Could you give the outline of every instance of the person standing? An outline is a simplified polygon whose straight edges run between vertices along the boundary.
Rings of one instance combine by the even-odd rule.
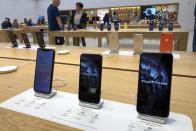
[[[14,19],[13,24],[12,22],[12,27],[15,28],[19,28],[19,24],[17,19]]]
[[[7,29],[12,28],[12,25],[9,18],[5,18],[5,19],[1,25],[2,27],[2,29]]]
[[[86,29],[87,21],[88,21],[87,19],[87,15],[83,10],[83,3],[79,2],[77,2],[76,5],[76,10],[74,14],[73,12],[73,14],[70,21],[72,25],[72,27],[76,28],[75,27],[75,26],[79,29]],[[73,45],[75,46],[79,46],[79,38],[72,38],[74,39],[73,42],[74,40]],[[85,38],[83,37],[81,37],[82,45],[85,46],[86,46]]]
[[[6,29],[11,28],[9,26],[8,19],[5,19],[2,23],[1,25],[2,29]]]
[[[110,18],[108,13],[107,12],[103,18],[104,24],[104,25],[108,25],[110,21]]]
[[[112,21],[113,23],[114,21],[114,23],[118,21],[118,16],[116,12],[113,12]]]
[[[47,10],[48,19],[48,23],[49,31],[58,31],[63,29],[63,25],[61,20],[60,18],[60,14],[58,8],[58,7],[60,4],[60,0],[53,0],[52,3],[53,4],[50,4]],[[64,37],[55,37],[56,46],[57,45],[61,45],[65,43]]]
[[[28,21],[27,18],[24,18],[24,23],[26,26]]]
[[[33,26],[32,19],[30,17],[27,23],[27,26]]]
[[[193,37],[193,52],[196,52],[196,3],[195,6],[195,10],[194,14],[195,20],[194,28]]]
[[[12,28],[12,25],[9,18],[6,18],[8,21],[9,28]]]

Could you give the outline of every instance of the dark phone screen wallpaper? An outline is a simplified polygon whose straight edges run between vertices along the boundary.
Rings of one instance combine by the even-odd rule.
[[[166,117],[168,113],[169,109],[171,84],[172,66],[172,60],[170,56],[166,55],[164,56],[160,54],[146,54],[141,56],[140,69],[138,97],[138,107],[141,112],[145,114]]]
[[[52,78],[51,76],[52,74],[53,58],[53,53],[55,52],[51,51],[45,51],[39,50],[38,57],[37,55],[36,71],[35,78],[34,89],[39,92],[48,93],[49,93],[50,89],[50,82]]]
[[[96,94],[100,87],[101,71],[100,71],[102,67],[101,68],[101,63],[99,59],[97,57],[89,56],[87,57],[83,56],[82,58],[81,56],[80,75],[80,87],[81,91],[89,94]]]

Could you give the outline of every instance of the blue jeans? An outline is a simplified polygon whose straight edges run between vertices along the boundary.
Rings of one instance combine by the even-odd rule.
[[[193,48],[193,52],[196,52],[196,20],[195,22],[193,35],[193,45],[192,43]]]

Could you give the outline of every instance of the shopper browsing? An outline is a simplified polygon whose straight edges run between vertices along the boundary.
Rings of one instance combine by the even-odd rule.
[[[14,20],[12,24],[13,28],[19,28],[19,24],[17,19],[14,19]]]
[[[81,29],[85,29],[87,24],[87,16],[86,12],[83,11],[83,3],[79,2],[77,2],[76,5],[76,10],[74,14],[73,12],[73,14],[70,21],[72,25],[73,28]],[[74,38],[74,44],[75,46],[79,46],[79,38]],[[83,37],[81,37],[82,45],[85,46],[86,46],[85,38]]]
[[[60,4],[60,0],[53,0],[52,3],[53,4],[50,4],[47,10],[48,19],[48,23],[49,31],[58,31],[63,29],[62,21],[61,21],[59,12],[58,7]],[[62,37],[55,37],[56,45],[61,45],[65,43],[64,38]]]

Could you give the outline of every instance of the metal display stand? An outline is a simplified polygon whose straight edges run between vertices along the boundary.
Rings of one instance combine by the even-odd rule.
[[[99,109],[95,109],[83,107],[79,106],[78,96],[79,95],[60,91],[59,90],[57,95],[51,99],[39,98],[35,97],[33,88],[21,93],[20,94],[9,99],[0,104],[0,107],[11,110],[31,116],[43,119],[60,124],[75,128],[82,130],[93,131],[193,131],[193,127],[191,118],[185,115],[171,112],[167,120],[167,124],[160,124],[153,122],[142,120],[138,118],[138,114],[136,110],[136,106],[128,104],[112,101],[104,99],[104,108]]]
[[[143,114],[139,114],[138,117],[139,118],[143,120],[145,120],[157,123],[162,124],[166,124],[167,122],[167,118],[158,117],[154,116],[145,115]]]
[[[34,92],[34,94],[37,98],[38,97],[49,99],[55,96],[57,93],[56,91],[51,91],[51,93],[49,94],[42,93],[38,92]]]
[[[105,101],[101,100],[100,103],[96,104],[95,103],[91,103],[80,101],[79,104],[80,106],[89,108],[98,109],[99,109],[103,106],[104,102]]]

